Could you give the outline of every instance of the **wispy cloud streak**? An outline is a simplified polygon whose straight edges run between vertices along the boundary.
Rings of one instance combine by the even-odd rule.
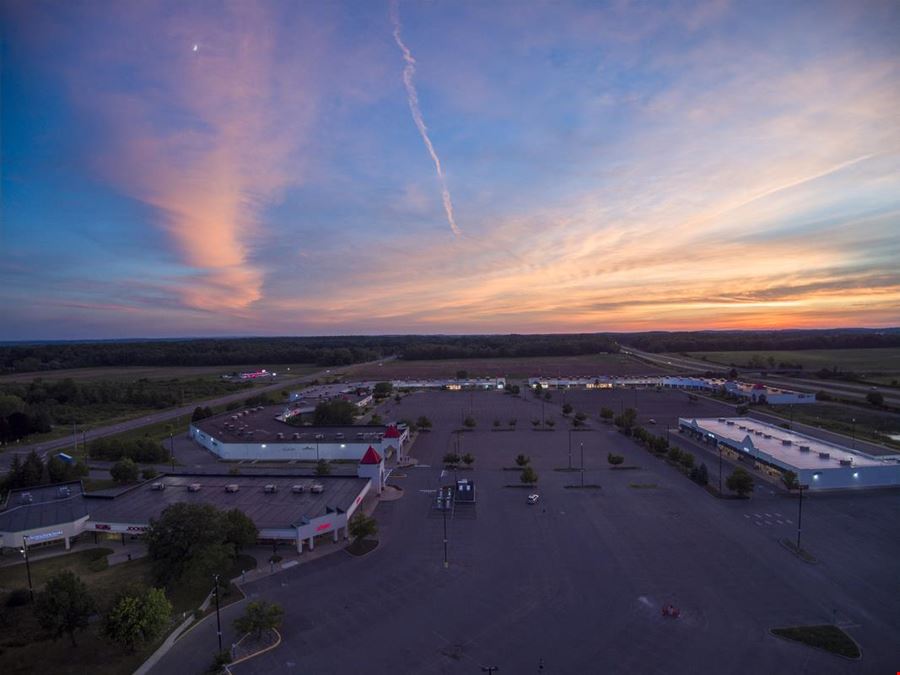
[[[415,124],[434,163],[441,186],[443,203],[449,224],[455,236],[459,237],[461,233],[456,223],[451,197],[448,189],[440,160],[430,139],[421,111],[417,93],[413,80],[416,69],[416,62],[410,51],[401,38],[401,26],[399,18],[399,5],[397,0],[392,0],[390,7],[390,15],[394,27],[393,36],[402,53],[406,64],[403,71],[403,80],[407,93],[409,107]]]

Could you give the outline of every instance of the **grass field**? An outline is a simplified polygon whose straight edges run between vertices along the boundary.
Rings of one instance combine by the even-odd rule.
[[[412,379],[451,378],[456,376],[457,371],[465,370],[469,377],[502,377],[521,379],[533,376],[576,376],[648,374],[662,372],[658,368],[619,354],[593,354],[589,355],[514,358],[464,359],[414,361],[393,360],[385,361],[383,365],[367,364],[347,367],[346,379],[381,380],[408,378]]]
[[[146,659],[164,638],[160,637],[157,643],[132,652],[112,644],[101,633],[102,622],[92,622],[88,629],[77,634],[78,647],[72,647],[67,636],[57,640],[46,639],[29,606],[6,608],[5,624],[0,632],[0,673],[20,673],[42,672],[73,674],[90,673],[104,675],[131,673]],[[96,548],[36,561],[31,564],[32,578],[36,593],[49,577],[63,570],[71,570],[85,582],[102,611],[111,603],[120,591],[134,584],[149,584],[151,580],[151,561],[145,558],[106,567],[105,556],[113,551],[107,548]],[[198,607],[210,589],[178,589],[167,594],[173,606],[173,627],[180,621],[183,612],[189,612]],[[21,565],[0,567],[0,604],[5,604],[7,592],[15,588],[27,588],[25,566]],[[252,569],[257,565],[254,557],[241,555],[223,577],[234,578],[244,569]],[[228,588],[226,601],[238,592]]]
[[[763,362],[767,363],[770,357],[777,363],[801,364],[804,370],[813,373],[824,368],[863,373],[900,373],[900,348],[886,348],[881,349],[811,350],[777,351],[742,351],[708,352],[690,352],[689,356],[725,365],[746,366],[755,355]]]
[[[78,381],[106,380],[123,381],[133,381],[146,378],[152,380],[183,378],[217,378],[226,373],[254,371],[262,368],[289,377],[303,376],[324,369],[313,364],[287,364],[267,365],[258,365],[176,367],[152,367],[148,366],[87,368],[52,370],[0,375],[0,382],[30,382],[35,379],[58,380],[69,378]],[[253,382],[260,385],[274,383],[268,377]]]

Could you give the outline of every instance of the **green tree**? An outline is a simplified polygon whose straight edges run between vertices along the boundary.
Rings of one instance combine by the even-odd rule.
[[[682,452],[678,460],[680,464],[684,467],[689,470],[693,468],[694,464],[694,454],[687,452]]]
[[[157,519],[151,519],[146,537],[149,557],[151,558],[153,575],[159,585],[169,587],[179,584],[191,586],[208,583],[214,573],[226,568],[234,553],[234,545],[226,541],[226,524],[221,512],[211,505],[181,502],[169,505]]]
[[[373,391],[374,397],[380,399],[385,398],[391,394],[393,390],[393,386],[391,382],[386,381],[376,383]]]
[[[248,604],[244,614],[234,621],[234,627],[240,633],[250,633],[258,640],[264,631],[272,630],[278,628],[283,621],[284,611],[280,605],[263,601],[255,601]]]
[[[565,403],[562,407],[562,414],[564,415],[568,415],[572,412],[573,408],[573,406],[569,403]]]
[[[781,477],[782,481],[785,486],[787,490],[793,490],[798,489],[799,485],[798,475],[793,471],[788,470],[783,473]]]
[[[753,491],[754,483],[752,476],[747,471],[738,466],[726,480],[726,487],[730,490],[736,493],[741,497],[744,497]]]
[[[258,538],[258,528],[252,519],[239,509],[235,508],[224,512],[222,516],[225,526],[225,540],[233,546],[235,558],[239,555],[243,549],[254,545]]]
[[[699,468],[695,466],[690,470],[689,477],[699,484],[704,486],[708,484],[708,471],[704,462]]]
[[[134,651],[137,645],[152,642],[168,625],[173,607],[160,588],[148,588],[144,590],[132,590],[124,592],[114,602],[104,619],[104,634],[112,641]]]
[[[377,521],[372,517],[367,516],[362,512],[358,510],[350,520],[349,525],[349,532],[355,541],[361,541],[369,537],[373,537],[378,533]]]
[[[682,454],[680,449],[676,447],[671,447],[668,451],[668,459],[673,462],[679,462]]]
[[[574,417],[574,420],[580,424],[584,424],[585,423],[587,419],[587,415],[583,412],[579,411],[578,413],[577,411]]]
[[[370,424],[375,425],[380,425],[384,422],[382,418],[379,414],[375,413],[376,414],[373,414],[370,420]]]
[[[467,416],[463,422],[464,426],[468,429],[474,429],[476,426],[476,421],[472,416]]]
[[[87,587],[72,571],[66,570],[55,575],[48,580],[44,589],[36,596],[34,612],[41,627],[50,632],[55,639],[65,634],[69,635],[73,646],[77,646],[75,632],[87,628],[90,617],[96,612],[96,603],[90,595]]]
[[[624,461],[624,457],[620,455],[616,455],[612,453],[608,453],[608,463],[613,466],[621,465]]]
[[[423,415],[417,419],[416,424],[420,429],[426,430],[430,430],[432,427],[432,423],[429,418]]]
[[[508,426],[512,428],[515,428],[517,424],[517,419],[515,418],[510,418],[508,421]]]
[[[541,423],[541,420],[537,419],[533,419],[532,418],[531,423],[535,429],[536,428],[539,427]]]
[[[520,482],[527,484],[535,484],[538,480],[538,475],[531,466],[525,466],[521,473],[520,478]]]
[[[50,483],[60,483],[72,480],[79,475],[81,468],[77,465],[83,463],[72,464],[61,459],[58,455],[55,455],[48,460],[46,467],[48,476]]]
[[[316,465],[316,476],[328,476],[331,472],[331,467],[329,462],[324,459],[320,459]]]
[[[471,453],[467,453],[462,456],[462,461],[466,466],[471,467],[475,460],[475,457]]]
[[[443,458],[444,465],[452,466],[457,465],[461,460],[460,456],[454,452],[450,452],[445,454]]]
[[[498,428],[502,425],[501,424],[500,420],[495,418],[493,421],[493,426],[494,428]]]
[[[115,463],[110,470],[110,474],[114,481],[124,484],[137,481],[140,473],[139,468],[135,462],[129,458],[125,458]]]
[[[600,417],[606,422],[610,422],[614,416],[614,411],[609,408],[603,407],[600,411]]]
[[[555,420],[551,419],[547,419],[545,423],[547,424],[545,425],[551,429],[553,429],[555,425]]]
[[[341,399],[322,402],[317,405],[313,417],[313,424],[317,426],[347,426],[352,425],[355,416],[357,412],[357,407],[351,402]]]
[[[18,487],[30,487],[38,485],[42,482],[44,471],[44,463],[33,449],[26,457],[21,467],[19,483]]]
[[[530,458],[523,454],[519,454],[515,459],[516,464],[521,467],[524,467],[529,464]]]
[[[141,471],[141,477],[145,480],[150,480],[158,476],[158,472],[152,467],[147,467]]]

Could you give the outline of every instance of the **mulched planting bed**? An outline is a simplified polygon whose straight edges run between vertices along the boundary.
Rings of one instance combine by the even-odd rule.
[[[345,550],[351,555],[360,556],[366,555],[375,549],[379,543],[377,540],[364,540],[360,541],[356,541],[347,546]]]
[[[789,640],[798,642],[850,659],[858,659],[862,656],[858,646],[846,633],[836,626],[832,625],[816,625],[814,626],[800,626],[771,629],[772,634]]]

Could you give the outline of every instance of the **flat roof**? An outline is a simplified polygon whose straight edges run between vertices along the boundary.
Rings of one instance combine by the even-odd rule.
[[[850,459],[853,466],[885,466],[886,462],[880,461],[847,447],[781,428],[777,426],[746,417],[735,418],[680,418],[680,421],[689,424],[695,422],[701,428],[744,447],[747,437],[754,447],[787,465],[802,469],[833,469],[842,468],[840,461]]]
[[[285,529],[303,524],[304,519],[310,520],[325,515],[329,509],[349,510],[369,479],[352,476],[264,475],[181,474],[161,476],[116,493],[83,493],[79,482],[12,491],[5,507],[0,513],[0,532],[19,532],[73,522],[88,515],[93,522],[148,524],[151,518],[158,518],[167,506],[180,502],[210,504],[222,510],[239,509],[252,519],[259,529]],[[40,502],[36,496],[31,503],[22,502],[20,495],[29,492],[33,494],[43,493],[47,498]],[[57,497],[59,487],[71,487],[71,497]],[[322,484],[324,491],[316,495],[308,490],[313,483]],[[196,492],[188,492],[188,485],[199,482],[201,489]],[[225,485],[238,484],[238,492],[225,492]],[[276,485],[276,492],[267,494],[264,490],[265,485]],[[165,483],[165,490],[153,490],[153,483]],[[292,492],[293,485],[304,485],[303,493]]]
[[[308,426],[294,426],[276,419],[288,406],[266,406],[232,411],[191,423],[197,428],[212,438],[222,442],[241,443],[294,443],[298,440],[310,442],[323,442],[366,443],[379,442],[388,427],[381,425],[361,425],[320,427]],[[278,437],[279,433],[283,434],[283,438]]]
[[[11,532],[19,532],[64,523],[72,522],[89,514],[84,502],[81,482],[70,482],[68,483],[14,490],[10,491],[0,513],[0,531]],[[66,495],[65,488],[69,488]],[[30,502],[26,496],[30,495]]]
[[[151,518],[157,518],[167,506],[179,502],[209,504],[223,510],[240,509],[260,528],[285,528],[301,525],[304,518],[312,520],[326,514],[328,508],[347,511],[370,479],[353,477],[323,477],[274,475],[260,476],[204,475],[166,475],[144,483],[113,498],[86,496],[92,521],[124,523],[149,523]],[[318,494],[311,493],[308,488],[314,483],[322,484],[324,491]],[[187,486],[198,482],[202,488],[196,492],[190,492]],[[276,485],[276,492],[267,494],[264,490],[265,485]],[[300,484],[306,489],[301,493],[293,493],[292,486]],[[226,492],[225,485],[238,485],[238,492]],[[162,490],[153,490],[153,483],[163,483],[166,487]]]

